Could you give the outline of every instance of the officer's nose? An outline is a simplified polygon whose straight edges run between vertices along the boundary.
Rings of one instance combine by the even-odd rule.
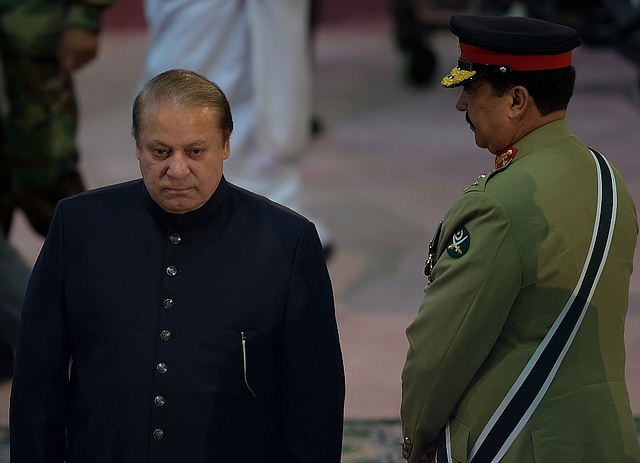
[[[467,107],[468,100],[467,96],[467,92],[463,90],[457,100],[456,105],[456,109],[459,111],[467,111],[468,105]]]

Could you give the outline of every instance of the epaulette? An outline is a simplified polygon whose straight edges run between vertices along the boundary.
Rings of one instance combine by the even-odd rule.
[[[486,181],[488,175],[486,174],[480,174],[482,175],[478,176],[476,181],[475,181],[464,189],[464,192],[476,190],[484,190],[484,185]]]

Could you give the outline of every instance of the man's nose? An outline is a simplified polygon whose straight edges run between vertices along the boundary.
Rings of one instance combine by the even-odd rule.
[[[465,91],[462,91],[456,102],[456,109],[459,111],[467,111],[467,102],[468,104],[466,93]]]
[[[176,151],[169,157],[168,164],[167,175],[173,178],[177,178],[178,179],[183,178],[189,175],[190,171],[188,160],[189,160],[188,156],[184,153],[180,151]]]

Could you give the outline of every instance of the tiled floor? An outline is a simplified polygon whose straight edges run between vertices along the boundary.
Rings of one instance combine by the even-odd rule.
[[[317,111],[327,130],[310,148],[301,165],[307,210],[327,223],[336,237],[337,251],[329,266],[334,284],[348,382],[347,417],[397,418],[400,398],[400,374],[406,350],[404,330],[413,317],[423,294],[424,278],[422,271],[428,241],[436,224],[462,189],[492,167],[491,155],[476,148],[463,116],[453,108],[459,91],[435,87],[416,91],[404,85],[399,72],[399,58],[393,46],[388,24],[383,22],[318,31],[315,97]],[[82,116],[79,140],[83,155],[82,167],[91,188],[139,176],[129,130],[132,93],[141,69],[145,45],[144,30],[106,32],[99,59],[76,77]],[[640,205],[640,104],[637,69],[611,50],[583,49],[574,53],[579,80],[568,118],[570,126],[583,140],[606,155],[622,169],[636,202]],[[629,387],[635,415],[640,411],[640,271],[633,276],[627,334]],[[445,31],[434,36],[434,48],[440,58],[438,75],[447,73],[455,63],[456,51],[454,39]],[[11,239],[32,263],[42,243],[19,218]],[[640,256],[636,256],[636,268],[640,269]]]

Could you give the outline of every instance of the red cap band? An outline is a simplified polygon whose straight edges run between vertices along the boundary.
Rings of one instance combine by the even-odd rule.
[[[460,42],[461,58],[463,60],[478,64],[491,65],[499,65],[510,66],[513,71],[534,71],[567,67],[571,65],[571,51],[559,54],[549,55],[514,55],[495,52]]]

